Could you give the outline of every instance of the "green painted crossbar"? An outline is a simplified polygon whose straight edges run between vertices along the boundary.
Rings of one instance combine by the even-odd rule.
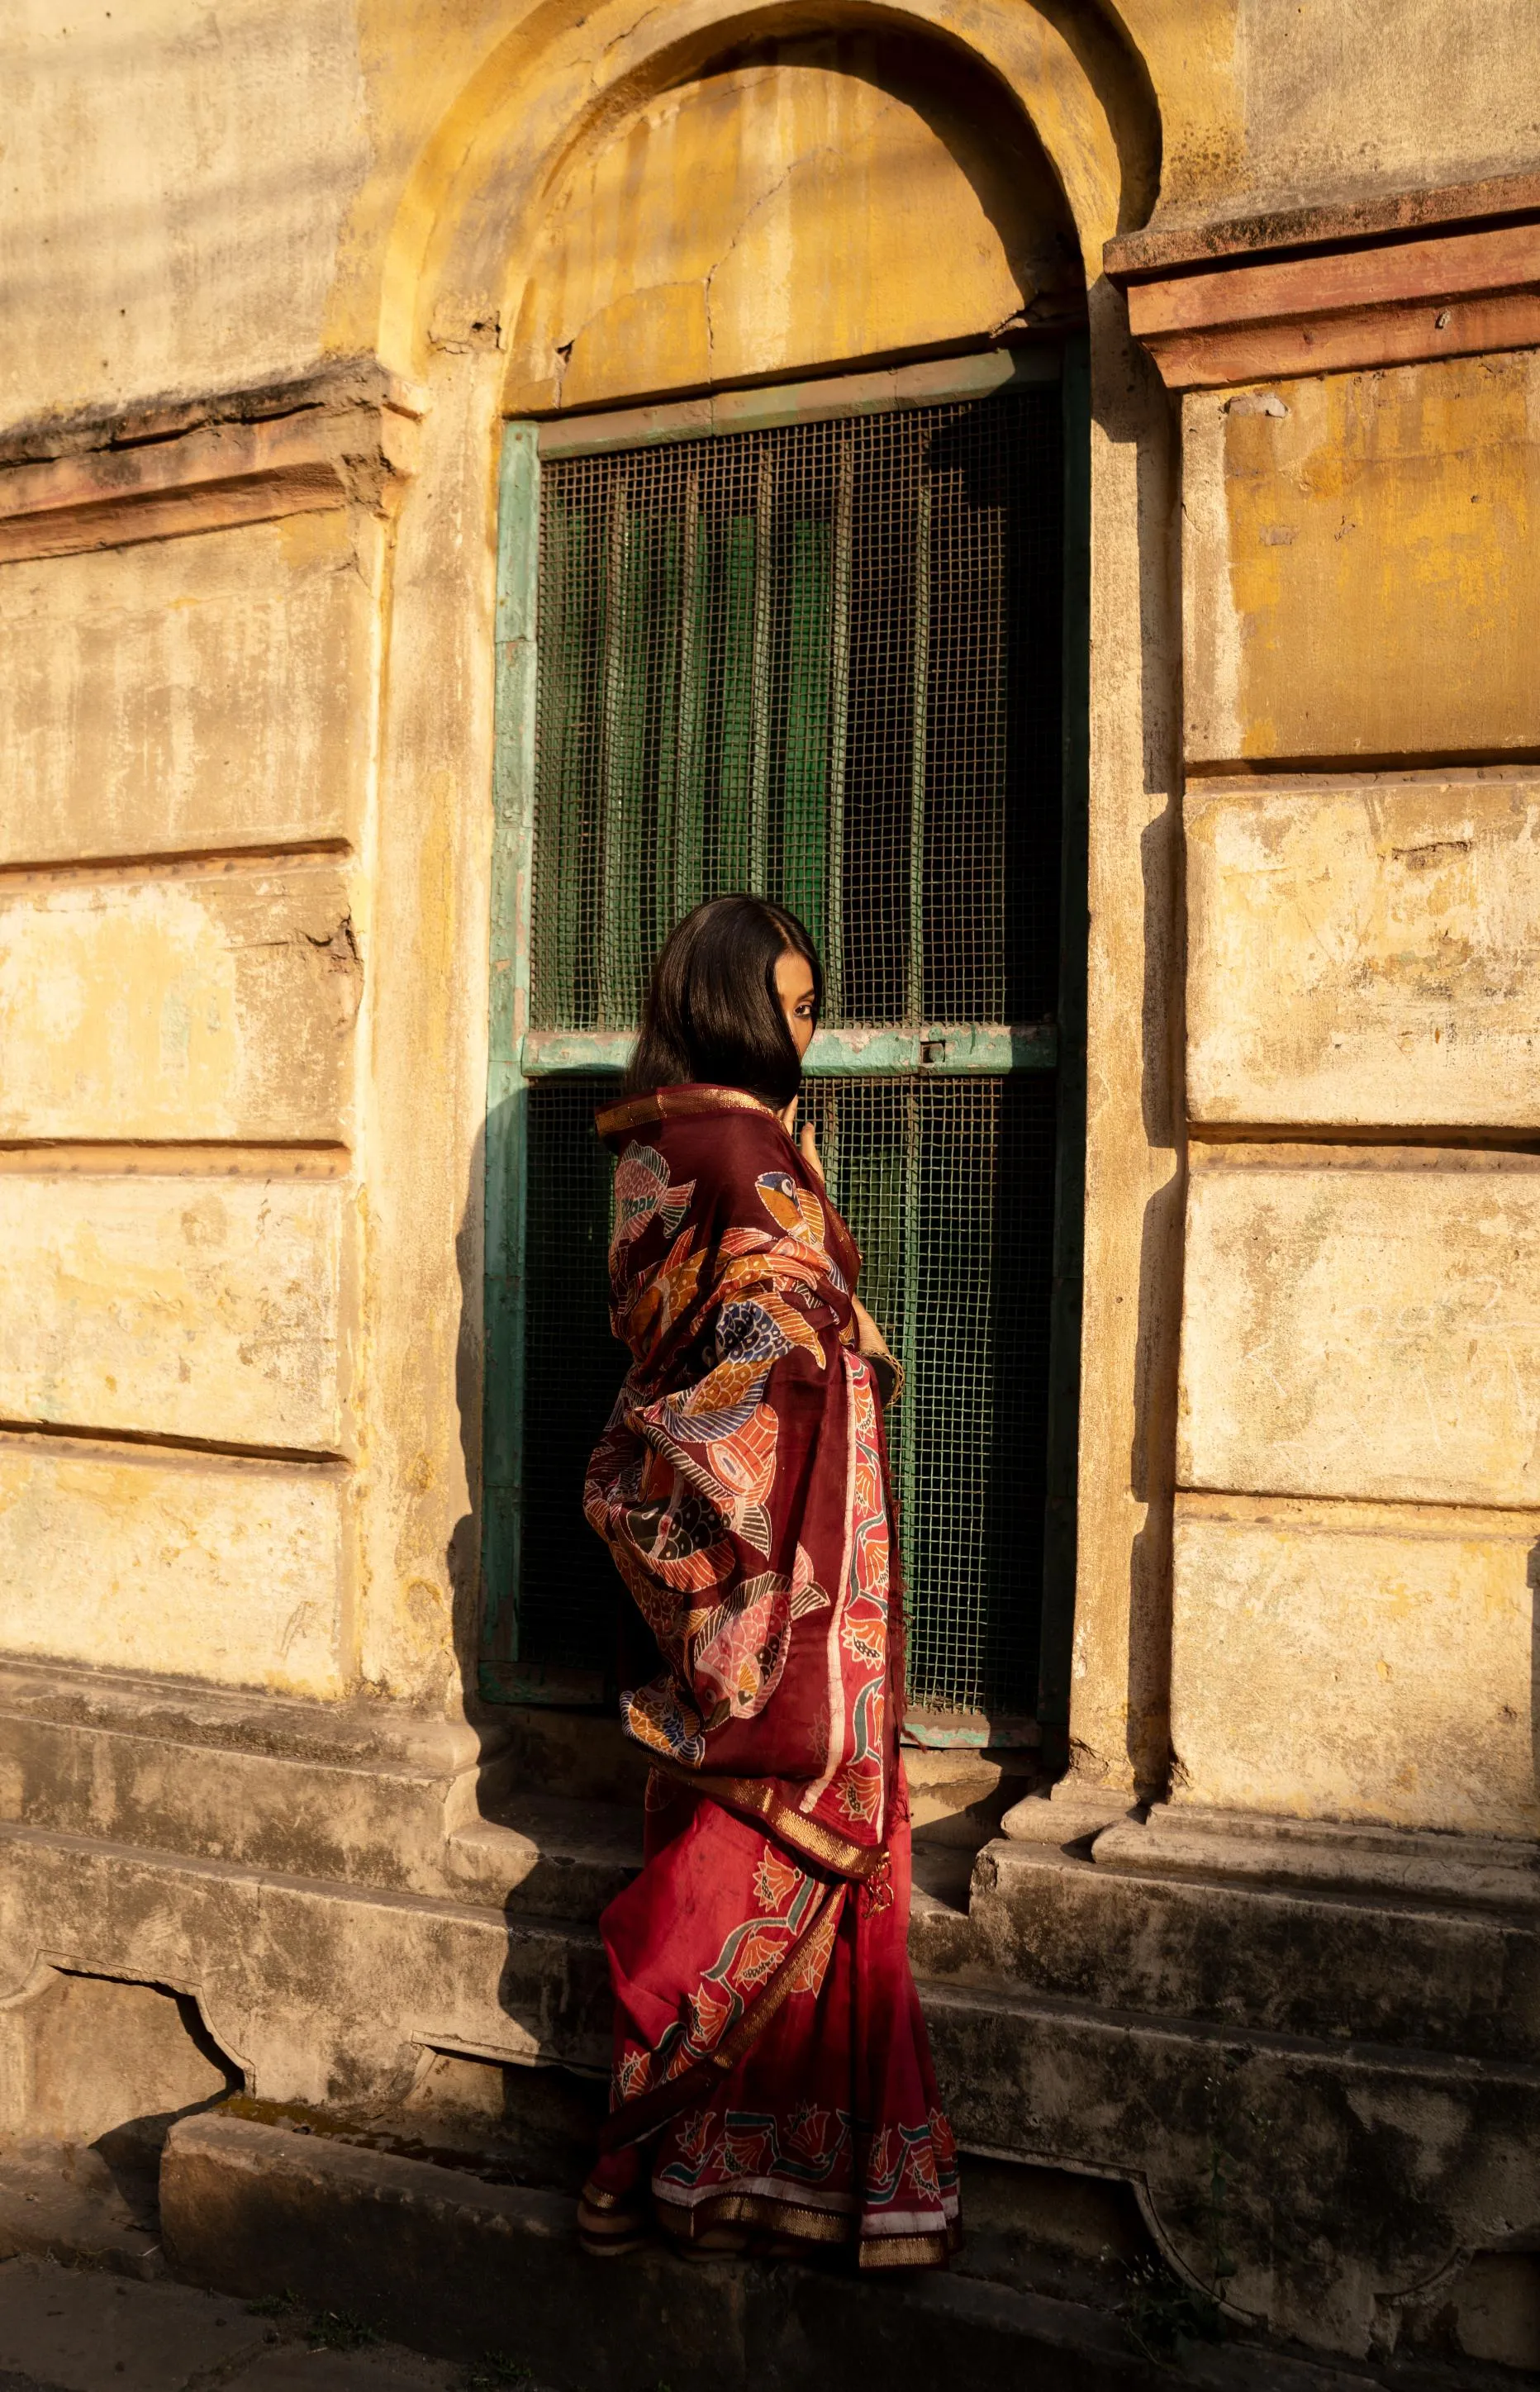
[[[980,1076],[1054,1069],[1057,1061],[1057,1032],[1052,1023],[1004,1024],[934,1023],[917,1029],[822,1029],[817,1034],[805,1063],[806,1072],[822,1078],[914,1072]],[[524,1079],[624,1070],[634,1040],[634,1031],[543,1031],[524,1035],[520,1066]]]

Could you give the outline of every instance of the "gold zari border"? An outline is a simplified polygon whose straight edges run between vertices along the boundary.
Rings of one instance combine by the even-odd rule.
[[[767,2195],[736,2193],[714,2195],[693,2206],[674,2203],[654,2190],[654,2201],[660,2227],[672,2238],[685,2243],[696,2242],[701,2231],[725,2224],[757,2225],[807,2242],[835,2243],[852,2241],[856,2223],[853,2214],[818,2210]]]
[[[683,1770],[674,1765],[680,1779],[729,1809],[751,1811],[788,1844],[851,1879],[863,1879],[876,1868],[886,1855],[886,1844],[865,1847],[856,1844],[787,1804],[770,1783],[747,1777],[711,1776]]]
[[[865,2236],[861,2239],[857,2263],[861,2269],[887,2267],[921,2268],[944,2266],[951,2253],[961,2246],[961,2234],[953,2225],[944,2232],[894,2236]]]
[[[728,1087],[695,1085],[663,1087],[599,1110],[595,1115],[596,1129],[602,1138],[665,1119],[698,1117],[731,1111],[756,1112],[773,1121],[780,1119],[771,1107],[747,1091]]]

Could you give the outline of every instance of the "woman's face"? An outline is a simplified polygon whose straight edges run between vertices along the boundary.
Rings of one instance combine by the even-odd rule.
[[[806,959],[793,949],[783,952],[775,969],[775,986],[799,1060],[805,1056],[817,1026],[813,972]]]

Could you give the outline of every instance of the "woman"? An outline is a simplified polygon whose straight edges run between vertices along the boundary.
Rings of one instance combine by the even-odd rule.
[[[900,1376],[854,1289],[861,1258],[826,1194],[811,1127],[794,1138],[801,1064],[817,1022],[822,976],[813,945],[796,917],[761,900],[733,895],[701,905],[676,928],[655,968],[625,1097],[597,1117],[617,1161],[611,1274],[613,1324],[634,1358],[586,1482],[585,1513],[609,1548],[666,1667],[621,1700],[625,1730],[651,1754],[643,1872],[602,1918],[617,2004],[612,2110],[578,2216],[585,2243],[598,2252],[634,2248],[654,2216],[682,2245],[721,2251],[845,2243],[863,2266],[939,2265],[957,2240],[956,2165],[907,1958],[911,1841],[898,1740],[903,1684],[901,1610],[880,1403]]]

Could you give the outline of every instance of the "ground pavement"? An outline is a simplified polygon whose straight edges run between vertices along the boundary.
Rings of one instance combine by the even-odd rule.
[[[252,2304],[195,2290],[168,2281],[142,2282],[27,2256],[0,2261],[0,2392],[539,2392],[529,2376],[502,2353],[467,2366],[432,2360],[377,2339],[346,2313],[309,2311],[281,2301]]]

